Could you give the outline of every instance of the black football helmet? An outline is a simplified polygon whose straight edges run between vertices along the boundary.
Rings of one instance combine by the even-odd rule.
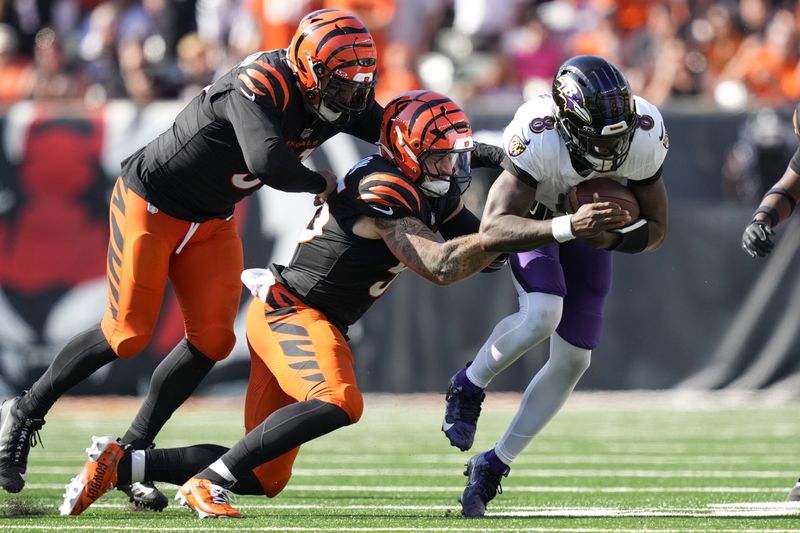
[[[553,82],[552,95],[557,107],[556,126],[572,155],[593,171],[606,172],[619,168],[627,157],[637,122],[632,93],[629,83],[617,68],[602,58],[590,55],[583,55],[570,58],[560,66]]]

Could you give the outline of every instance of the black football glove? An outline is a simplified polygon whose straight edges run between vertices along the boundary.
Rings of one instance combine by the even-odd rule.
[[[742,238],[742,248],[752,257],[764,257],[772,251],[774,244],[772,238],[775,234],[774,230],[765,222],[760,220],[753,220],[745,229]]]

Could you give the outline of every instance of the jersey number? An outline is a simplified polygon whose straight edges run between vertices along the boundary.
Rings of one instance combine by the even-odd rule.
[[[314,216],[306,228],[301,231],[299,238],[299,242],[302,243],[307,242],[318,236],[322,235],[324,225],[330,220],[330,214],[328,204],[324,203],[320,208],[318,208]]]
[[[550,116],[544,117],[538,117],[533,119],[529,124],[529,128],[532,133],[537,134],[541,133],[545,131],[554,129],[555,125],[555,121],[554,117]]]
[[[256,177],[250,174],[245,173],[243,174],[234,174],[231,178],[231,182],[235,188],[247,190],[260,186],[262,182]]]
[[[398,274],[407,268],[405,264],[399,262],[397,265],[389,269],[386,271],[394,277],[387,281],[380,281],[373,284],[369,289],[369,295],[374,298],[380,297],[388,288],[391,283],[395,279]]]

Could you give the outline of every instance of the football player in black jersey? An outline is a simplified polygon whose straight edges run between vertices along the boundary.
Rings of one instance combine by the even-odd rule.
[[[742,238],[742,249],[752,257],[765,257],[773,250],[775,233],[773,228],[790,217],[800,196],[800,148],[798,148],[788,165],[783,175],[770,190],[766,192],[759,206],[754,213],[751,220],[744,230]],[[787,501],[793,501],[800,502],[800,478],[787,496]],[[793,119],[795,133],[800,137],[800,103],[795,108]]]
[[[11,493],[21,491],[32,437],[43,426],[45,414],[60,396],[108,362],[134,357],[150,341],[168,278],[184,311],[185,337],[154,371],[147,398],[121,442],[139,449],[150,447],[157,433],[218,360],[226,358],[235,343],[233,325],[241,294],[242,246],[232,218],[235,203],[264,185],[285,191],[316,193],[320,202],[335,188],[336,177],[328,171],[314,172],[302,164],[302,159],[327,139],[342,131],[373,143],[378,140],[382,109],[372,98],[376,72],[376,49],[372,38],[360,20],[341,10],[321,10],[304,17],[288,49],[254,53],[195,97],[177,116],[172,127],[124,161],[111,199],[107,278],[109,301],[102,323],[72,339],[28,392],[4,402],[0,410],[0,486]],[[137,504],[157,510],[166,506],[166,498],[151,487],[125,487]]]
[[[352,353],[347,343],[346,331],[385,291],[397,274],[407,267],[440,286],[450,284],[497,263],[497,254],[482,251],[477,232],[480,221],[465,208],[460,196],[470,181],[472,164],[498,168],[503,150],[474,142],[466,115],[449,99],[432,91],[415,91],[400,96],[387,105],[381,129],[380,153],[358,162],[338,185],[337,191],[318,211],[304,233],[289,265],[244,271],[242,279],[256,296],[247,313],[247,335],[251,353],[251,369],[245,408],[246,436],[230,449],[212,444],[172,449],[133,450],[108,436],[96,440],[83,471],[93,473],[83,492],[65,500],[65,506],[82,511],[113,484],[141,481],[166,481],[181,485],[177,498],[204,517],[240,516],[228,501],[228,493],[277,495],[290,480],[292,466],[301,444],[359,420],[364,406],[354,373]]]

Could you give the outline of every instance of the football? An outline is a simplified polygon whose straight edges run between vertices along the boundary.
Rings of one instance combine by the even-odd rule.
[[[565,212],[572,214],[582,205],[595,202],[593,195],[597,194],[600,202],[613,202],[629,212],[632,220],[638,220],[640,213],[640,209],[637,199],[629,188],[609,178],[595,178],[583,182],[572,188],[564,197],[563,208]]]

